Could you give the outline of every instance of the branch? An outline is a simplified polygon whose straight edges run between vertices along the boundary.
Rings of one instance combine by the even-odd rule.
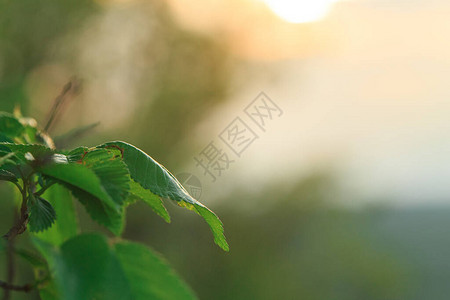
[[[15,267],[13,253],[14,242],[14,238],[25,231],[27,227],[28,219],[27,194],[27,180],[24,179],[23,186],[21,189],[19,185],[17,185],[22,195],[22,201],[20,213],[20,217],[17,217],[17,213],[15,213],[16,217],[15,225],[2,237],[7,241],[7,279],[9,283],[4,282],[0,282],[0,287],[4,287],[5,291],[3,298],[5,300],[9,300],[11,296],[10,291],[12,290],[27,291],[33,287],[26,285],[21,287],[15,286],[10,282],[13,282],[15,273]]]
[[[17,285],[10,284],[6,282],[0,281],[0,287],[6,290],[10,290],[26,292],[30,292],[34,287],[34,285],[32,284],[27,284],[19,286]]]
[[[26,229],[28,221],[28,216],[27,197],[27,193],[25,184],[24,182],[24,186],[21,191],[22,195],[22,202],[19,220],[16,223],[3,237],[4,238],[9,241],[13,239],[18,235],[23,233]]]
[[[55,98],[54,103],[50,111],[49,115],[48,120],[44,129],[45,132],[48,132],[51,127],[52,126],[61,106],[68,97],[70,93],[70,92],[75,93],[79,92],[80,86],[80,81],[76,79],[72,79],[65,85],[59,95]]]
[[[7,259],[7,281],[12,283],[15,276],[15,267],[13,251],[13,246],[14,240],[8,240],[7,245],[7,251],[6,255]],[[8,300],[12,297],[11,296],[10,290],[5,290],[3,297],[3,300]],[[17,220],[17,213],[15,213],[15,217]]]

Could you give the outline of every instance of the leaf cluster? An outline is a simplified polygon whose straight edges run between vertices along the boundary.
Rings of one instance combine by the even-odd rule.
[[[81,147],[67,151],[55,149],[54,144],[50,137],[39,128],[34,120],[17,114],[0,113],[0,180],[9,181],[18,188],[22,196],[22,208],[25,215],[24,224],[33,234],[33,240],[43,261],[30,254],[24,256],[43,276],[36,276],[42,299],[190,299],[194,297],[191,291],[171,271],[164,261],[144,246],[119,240],[110,243],[105,236],[80,234],[73,199],[80,201],[92,219],[105,227],[115,235],[120,236],[123,231],[127,206],[137,201],[142,201],[150,206],[157,215],[170,223],[170,217],[162,200],[173,201],[180,206],[194,211],[204,218],[212,230],[215,243],[225,250],[229,248],[224,236],[222,223],[214,213],[190,195],[173,175],[163,166],[143,151],[132,145],[119,141],[109,142],[93,147]]]

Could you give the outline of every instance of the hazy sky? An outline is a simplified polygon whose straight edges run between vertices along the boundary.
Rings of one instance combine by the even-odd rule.
[[[337,3],[327,18],[318,23],[294,25],[278,20],[256,19],[240,30],[239,38],[249,37],[256,49],[236,45],[235,54],[251,61],[241,67],[246,83],[241,82],[233,97],[233,103],[211,116],[211,120],[221,120],[214,129],[199,128],[206,142],[209,134],[212,138],[234,117],[241,114],[241,108],[263,90],[283,108],[285,114],[270,125],[268,130],[244,154],[222,180],[226,182],[240,176],[247,178],[242,184],[247,184],[252,180],[263,182],[275,175],[279,178],[296,174],[305,174],[318,167],[331,166],[339,175],[343,189],[353,196],[347,199],[356,202],[363,198],[373,200],[394,197],[398,204],[446,203],[450,201],[450,158],[450,38],[450,3],[446,1],[412,1],[362,0]],[[264,32],[263,20],[273,29]],[[217,26],[227,26],[224,21]],[[232,18],[239,23],[239,16]]]

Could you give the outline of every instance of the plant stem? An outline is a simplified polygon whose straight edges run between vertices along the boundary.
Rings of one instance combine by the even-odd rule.
[[[14,253],[13,252],[14,244],[14,240],[12,239],[7,241],[7,252],[6,256],[7,262],[7,282],[11,282],[10,283],[14,281],[15,269]],[[11,292],[10,289],[5,289],[4,292],[3,300],[9,300]],[[15,219],[17,220],[18,218],[17,213],[15,213]]]
[[[26,181],[24,181],[24,185],[21,192],[22,194],[22,203],[20,212],[20,216],[13,227],[2,237],[9,241],[13,239],[18,235],[23,233],[26,229],[26,228],[28,221],[28,217],[27,196],[27,185]]]
[[[22,202],[20,212],[20,217],[15,211],[15,224],[3,237],[7,242],[7,283],[0,281],[0,287],[4,288],[4,293],[3,300],[9,300],[11,296],[10,292],[11,290],[28,291],[29,287],[28,285],[20,287],[16,286],[12,284],[15,275],[14,246],[14,240],[16,236],[23,233],[26,229],[28,221],[27,193],[27,182],[28,181],[24,180],[23,186],[20,190],[22,195]]]
[[[19,291],[28,292],[32,290],[33,289],[33,285],[29,284],[21,285],[22,286],[14,285],[10,284],[2,281],[0,281],[0,287],[4,289],[5,290],[5,294],[4,299],[9,299],[9,295],[8,298],[5,298],[7,293],[9,294],[9,292],[13,290],[15,291]]]
[[[43,187],[38,191],[33,194],[36,196],[40,196],[49,188],[55,184],[55,182],[53,182]]]

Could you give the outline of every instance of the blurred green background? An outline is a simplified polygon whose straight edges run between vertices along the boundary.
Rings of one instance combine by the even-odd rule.
[[[335,157],[326,157],[313,166],[298,167],[299,171],[285,170],[286,165],[296,165],[304,153],[293,148],[284,156],[268,150],[281,148],[291,139],[307,144],[306,135],[297,135],[297,112],[287,109],[294,103],[303,101],[302,92],[279,92],[286,85],[295,90],[314,85],[306,72],[289,75],[291,60],[307,69],[314,59],[301,52],[300,58],[287,57],[284,51],[269,54],[247,49],[252,42],[212,24],[190,26],[176,16],[177,6],[164,1],[16,0],[0,0],[0,109],[11,112],[18,104],[25,115],[36,118],[43,126],[55,97],[72,76],[82,79],[82,91],[67,102],[51,133],[56,138],[71,129],[101,121],[100,125],[75,141],[65,141],[64,148],[80,144],[95,145],[108,140],[123,140],[137,145],[171,170],[193,173],[200,179],[203,188],[201,200],[219,215],[225,225],[225,232],[231,247],[230,253],[225,253],[213,244],[209,229],[200,218],[168,203],[173,222],[168,225],[143,204],[129,207],[125,238],[145,243],[164,255],[201,299],[447,299],[450,289],[446,282],[450,269],[450,238],[446,229],[450,222],[450,208],[442,203],[430,205],[426,200],[414,205],[396,205],[396,196],[358,192],[341,183],[342,171],[336,171]],[[263,89],[271,91],[292,122],[281,130],[276,124],[267,136],[259,131],[261,144],[252,145],[252,151],[237,159],[229,174],[213,183],[195,165],[193,158],[212,140],[217,141],[217,134]],[[1,230],[5,231],[11,222],[12,196],[8,186],[2,185],[0,206]],[[297,26],[306,33],[289,39],[302,38],[329,39],[321,26],[311,28]],[[85,230],[101,229],[87,219],[82,207],[78,207]],[[252,21],[250,12],[245,22],[230,32],[243,33]],[[18,282],[24,282],[32,276],[24,264]],[[222,23],[236,24],[229,11]],[[14,299],[29,299],[38,297],[16,293]],[[287,76],[293,76],[298,81],[279,84]],[[332,153],[339,148],[318,143]],[[0,257],[0,274],[4,274],[4,257]],[[331,82],[323,82],[330,89],[339,90]],[[332,128],[325,136],[332,140],[334,135]],[[248,0],[241,11],[250,10]],[[281,21],[266,20],[270,26]],[[316,122],[328,122],[327,115]],[[199,17],[208,12],[194,11]],[[389,165],[394,171],[402,166]],[[273,51],[273,45],[267,45],[267,51]],[[267,31],[260,36],[277,34]],[[317,125],[319,136],[325,134]]]

